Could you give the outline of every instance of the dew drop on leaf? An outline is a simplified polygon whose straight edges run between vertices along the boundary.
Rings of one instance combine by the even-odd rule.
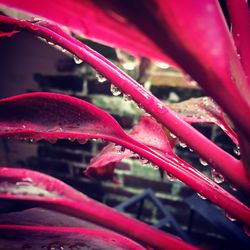
[[[224,180],[224,179],[223,175],[218,172],[214,169],[212,169],[211,172],[211,176],[215,183],[216,182],[218,184],[222,183]]]
[[[80,144],[84,144],[88,142],[88,139],[82,138],[84,139],[77,139],[78,143]]]
[[[226,217],[231,221],[236,221],[236,218],[230,214],[228,213],[226,213]]]
[[[183,142],[179,141],[179,146],[183,148],[186,148],[188,146]]]
[[[83,61],[83,60],[79,58],[75,55],[73,57],[75,63],[77,64],[81,64]]]
[[[98,82],[101,83],[105,82],[107,79],[103,76],[97,72],[96,73],[96,77]]]
[[[201,158],[200,157],[199,161],[201,165],[206,166],[209,164],[204,160]]]
[[[240,147],[238,146],[236,146],[233,151],[234,151],[235,155],[240,156]]]
[[[110,86],[110,90],[113,95],[115,96],[119,96],[121,93],[121,92],[115,85],[111,84]]]
[[[168,180],[172,182],[176,180],[177,179],[173,176],[175,175],[170,174],[172,173],[166,172],[166,176],[168,179]]]
[[[206,200],[206,196],[205,198],[202,194],[198,193],[197,194],[201,199]]]

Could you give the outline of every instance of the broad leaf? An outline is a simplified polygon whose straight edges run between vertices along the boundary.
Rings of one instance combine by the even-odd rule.
[[[100,230],[93,229],[61,227],[35,226],[6,225],[5,225],[0,225],[0,249],[6,250],[21,249],[76,249],[97,249],[108,250],[112,249],[131,250],[135,249],[140,250],[146,249],[129,239],[119,235],[118,234]]]
[[[23,204],[26,203],[32,205],[51,209],[57,211],[82,219],[89,221],[115,231],[144,244],[149,245],[158,249],[165,249],[165,247],[176,249],[183,247],[187,249],[195,249],[194,247],[190,246],[178,239],[151,227],[134,219],[128,217],[102,204],[97,202],[82,194],[58,180],[49,176],[29,170],[9,168],[0,168],[0,199],[7,200],[19,201]],[[133,227],[134,231],[130,231],[131,227]],[[158,241],[154,241],[157,237]]]

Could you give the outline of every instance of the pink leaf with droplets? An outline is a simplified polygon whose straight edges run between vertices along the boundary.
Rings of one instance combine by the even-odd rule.
[[[54,178],[34,171],[24,169],[4,168],[0,168],[0,200],[19,201],[22,205],[27,204],[32,206],[48,208],[53,210],[59,212],[92,222],[122,234],[144,244],[153,246],[158,249],[164,249],[165,246],[174,247],[187,247],[187,249],[192,249],[194,248],[171,236],[124,215],[104,205],[93,200]],[[131,226],[135,229],[133,232],[130,230]],[[133,234],[135,230],[138,234]],[[156,243],[155,238],[159,239]]]
[[[143,115],[138,124],[134,128],[130,130],[128,134],[134,139],[155,150],[163,154],[173,154],[171,146],[169,141],[174,142],[170,138],[168,131],[161,126],[155,119],[147,115]],[[140,157],[129,150],[116,145],[113,143],[111,143],[106,146],[93,158],[88,166],[86,171],[84,172],[87,176],[102,180],[109,179],[113,179],[113,174],[116,164],[125,158],[136,158]]]
[[[0,242],[1,248],[6,250],[19,249],[89,249],[97,249],[108,250],[112,249],[127,250],[135,250],[133,249],[141,250],[145,249],[145,248],[127,238],[112,232],[109,232],[100,230],[83,228],[60,227],[38,226],[32,226],[10,225],[0,225]]]
[[[183,118],[183,119],[189,123],[210,123],[215,124],[221,128],[232,140],[237,146],[239,144],[237,135],[232,128],[231,128],[226,120],[225,114],[223,112],[220,108],[211,98],[207,97],[201,97],[199,98],[193,98],[186,101],[180,102],[181,103],[170,104],[170,108]]]

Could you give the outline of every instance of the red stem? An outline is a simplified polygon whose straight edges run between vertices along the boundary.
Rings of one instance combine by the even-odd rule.
[[[240,56],[240,60],[242,63],[245,72],[247,77],[248,82],[250,85],[250,45],[249,47],[250,41],[250,16],[249,11],[246,0],[229,0],[231,1],[226,1],[231,21],[232,25],[232,31],[237,50]]]
[[[241,161],[239,161],[221,149],[195,129],[180,118],[147,90],[133,79],[128,76],[117,67],[102,56],[77,40],[72,38],[69,39],[67,34],[60,30],[60,35],[50,29],[34,24],[25,21],[21,21],[6,17],[1,17],[0,21],[7,24],[20,27],[46,39],[65,48],[79,57],[84,60],[93,67],[126,94],[131,96],[133,100],[140,104],[143,108],[176,135],[183,141],[200,155],[204,159],[227,178],[231,182],[236,186],[248,193],[250,192],[250,181],[245,171],[244,166]]]

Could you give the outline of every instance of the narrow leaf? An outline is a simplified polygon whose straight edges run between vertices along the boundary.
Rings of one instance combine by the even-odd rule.
[[[116,249],[131,250],[135,249],[140,250],[146,249],[129,239],[114,233],[99,230],[82,228],[55,227],[41,226],[31,226],[9,225],[0,225],[0,249],[8,250],[19,249],[100,249],[105,250]]]
[[[62,182],[54,178],[31,170],[0,168],[0,199],[5,200],[11,200],[20,201],[22,204],[27,203],[34,206],[47,208],[89,221],[107,228],[124,235],[139,242],[149,245],[158,249],[164,249],[168,247],[172,249],[178,249],[181,247],[188,249],[195,249],[195,248],[174,237],[160,231],[134,219],[128,217],[102,204],[97,202],[82,194],[76,191]],[[158,241],[154,241],[157,237]],[[131,226],[134,229],[131,231]]]

